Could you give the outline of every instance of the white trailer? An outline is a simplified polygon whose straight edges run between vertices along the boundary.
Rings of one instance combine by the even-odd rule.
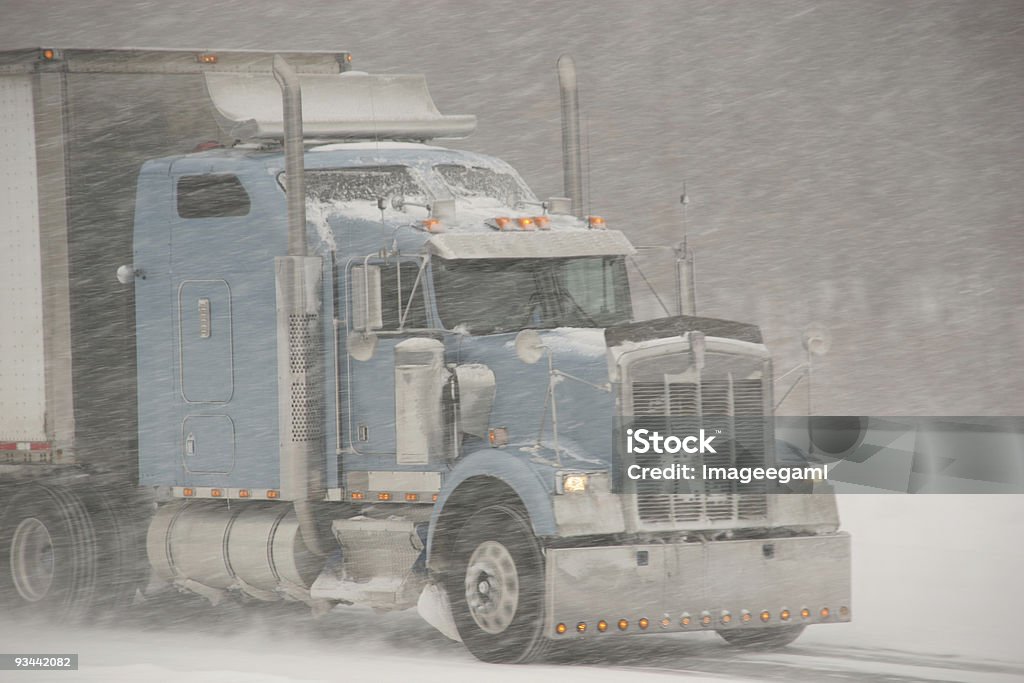
[[[207,141],[231,142],[218,126],[203,81],[208,72],[270,72],[272,54],[259,52],[148,50],[67,50],[44,48],[0,52],[0,363],[0,601],[12,596],[66,613],[84,613],[101,603],[130,599],[145,573],[144,543],[135,537],[144,534],[149,507],[138,487],[136,380],[133,289],[119,286],[113,275],[120,264],[131,263],[136,181],[144,161],[192,149]],[[348,53],[284,53],[300,73],[336,73],[348,69]],[[40,556],[53,570],[40,575]]]

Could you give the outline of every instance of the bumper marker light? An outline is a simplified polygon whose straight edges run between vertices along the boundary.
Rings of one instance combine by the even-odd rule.
[[[406,493],[404,497],[407,502],[416,502],[418,499],[418,494],[414,493]]]
[[[191,488],[185,488],[182,490],[183,496],[188,497],[192,497],[194,494],[194,490]]]
[[[352,492],[350,496],[352,500],[364,500],[365,496],[366,495],[362,492]]]
[[[211,497],[221,497],[222,493],[221,489],[213,488],[215,489],[211,489]]]
[[[802,609],[800,614],[802,618],[806,619],[810,617],[811,613],[809,609],[805,607],[805,608]]]
[[[597,624],[597,628],[599,632],[603,633],[607,631],[608,627],[608,623],[604,620],[600,620]]]
[[[744,609],[741,613],[741,621],[744,623],[749,623],[752,619],[752,615],[749,611]]]
[[[535,228],[535,224],[533,218],[522,217],[515,220],[521,230],[532,230]]]
[[[770,612],[766,610],[760,613],[760,618],[762,622],[768,622],[770,619]]]
[[[663,628],[667,628],[671,625],[671,621],[670,617],[666,615],[662,618],[660,623],[662,627]]]
[[[391,494],[388,492],[382,492],[377,494],[377,499],[380,501],[391,501]]]
[[[701,618],[701,626],[709,626],[712,621],[712,616],[707,612],[703,612]]]
[[[680,619],[680,625],[683,627],[689,627],[692,621],[690,614],[684,613]]]
[[[649,620],[646,618],[643,618],[639,619],[638,624],[641,630],[645,630],[648,628],[649,624]]]
[[[844,618],[848,617],[850,613],[849,607],[843,606],[841,607],[840,608],[840,616]]]
[[[784,621],[788,621],[790,618],[791,614],[789,610],[787,609],[783,609],[780,614],[780,618]]]
[[[723,612],[720,617],[721,623],[726,624],[731,623],[732,617],[729,612]]]
[[[268,499],[275,499],[279,498],[279,491],[275,490],[268,490],[266,495]]]
[[[587,627],[586,623],[584,622],[580,622],[576,625],[576,629],[579,633],[583,633],[586,631]]]
[[[827,618],[830,616],[830,612],[829,608],[825,607],[820,610],[820,616],[823,618]]]
[[[566,625],[563,623],[558,623],[556,627],[556,632],[561,635],[562,634],[566,633],[567,629]]]
[[[629,624],[628,620],[624,619],[620,619],[617,623],[618,629],[621,631],[627,631]]]

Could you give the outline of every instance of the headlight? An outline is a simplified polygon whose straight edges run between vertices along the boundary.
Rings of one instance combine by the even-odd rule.
[[[589,486],[589,475],[585,473],[560,473],[559,487],[558,493],[583,493],[587,491]]]

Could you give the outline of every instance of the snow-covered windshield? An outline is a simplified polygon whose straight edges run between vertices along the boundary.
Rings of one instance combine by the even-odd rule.
[[[306,190],[309,197],[322,202],[374,201],[381,198],[399,196],[410,199],[428,196],[408,167],[402,166],[382,166],[378,167],[361,167],[320,170],[306,169]]]
[[[434,166],[435,171],[450,189],[456,198],[494,198],[501,206],[516,207],[525,201],[534,201],[534,195],[517,176],[509,173],[502,173],[490,168],[452,164],[443,164]]]
[[[438,311],[445,328],[452,329],[462,326],[474,335],[515,331],[524,328],[586,327],[597,328],[630,321],[631,313],[625,258],[616,256],[549,259],[477,259],[457,260],[433,259],[432,266]]]

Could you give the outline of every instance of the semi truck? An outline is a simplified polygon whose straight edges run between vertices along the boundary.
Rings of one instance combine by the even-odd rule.
[[[721,435],[715,464],[772,466],[779,460],[772,428],[773,362],[757,326],[695,315],[680,295],[679,310],[655,320],[638,321],[629,268],[637,249],[623,232],[582,211],[574,67],[561,60],[565,196],[539,200],[512,166],[494,157],[438,146],[437,140],[468,136],[476,118],[439,113],[421,76],[355,72],[350,53],[37,48],[0,52],[0,226],[3,324],[0,328],[0,599],[4,618],[30,613],[86,621],[144,598],[153,583],[211,602],[300,603],[321,614],[342,603],[389,610],[414,609],[485,662],[529,662],[553,642],[712,630],[737,646],[782,646],[809,625],[850,621],[850,545],[829,492],[776,496],[763,483],[722,482],[686,492],[624,482],[616,439],[621,420],[674,415],[745,429],[743,450]]]

